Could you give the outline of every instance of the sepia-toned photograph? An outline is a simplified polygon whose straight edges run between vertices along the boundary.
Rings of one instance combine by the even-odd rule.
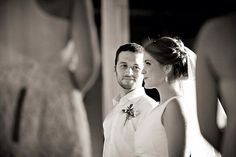
[[[124,0],[0,0],[0,157],[236,157],[236,151],[236,83],[236,5],[228,0],[218,2],[196,1]]]

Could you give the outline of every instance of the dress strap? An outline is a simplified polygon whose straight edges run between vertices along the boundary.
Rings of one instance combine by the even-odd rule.
[[[177,99],[178,98],[182,98],[182,96],[178,95],[171,97],[166,100],[162,103],[160,105],[166,106],[170,101],[176,98]]]

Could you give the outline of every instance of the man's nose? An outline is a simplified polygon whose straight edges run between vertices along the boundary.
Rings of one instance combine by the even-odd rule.
[[[125,74],[130,75],[134,74],[133,73],[133,71],[132,67],[128,67],[125,71]]]

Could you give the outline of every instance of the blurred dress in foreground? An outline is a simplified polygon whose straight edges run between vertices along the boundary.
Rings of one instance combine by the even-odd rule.
[[[69,0],[50,1],[38,0],[9,0],[0,2],[0,87],[0,156],[27,157],[85,157],[92,157],[89,126],[86,113],[83,102],[83,96],[91,86],[96,76],[96,67],[98,67],[98,59],[94,55],[97,43],[93,38],[94,34],[91,30],[92,23],[90,1],[81,0],[77,1]],[[67,46],[68,40],[73,40],[74,46],[73,53],[77,53],[78,63],[74,73],[75,78],[80,86],[75,86],[69,74],[68,67],[63,63],[62,52]]]

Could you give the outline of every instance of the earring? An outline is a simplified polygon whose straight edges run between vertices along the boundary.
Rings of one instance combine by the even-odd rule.
[[[166,75],[164,79],[166,83],[167,82],[168,84],[169,80],[168,82],[168,76]]]

